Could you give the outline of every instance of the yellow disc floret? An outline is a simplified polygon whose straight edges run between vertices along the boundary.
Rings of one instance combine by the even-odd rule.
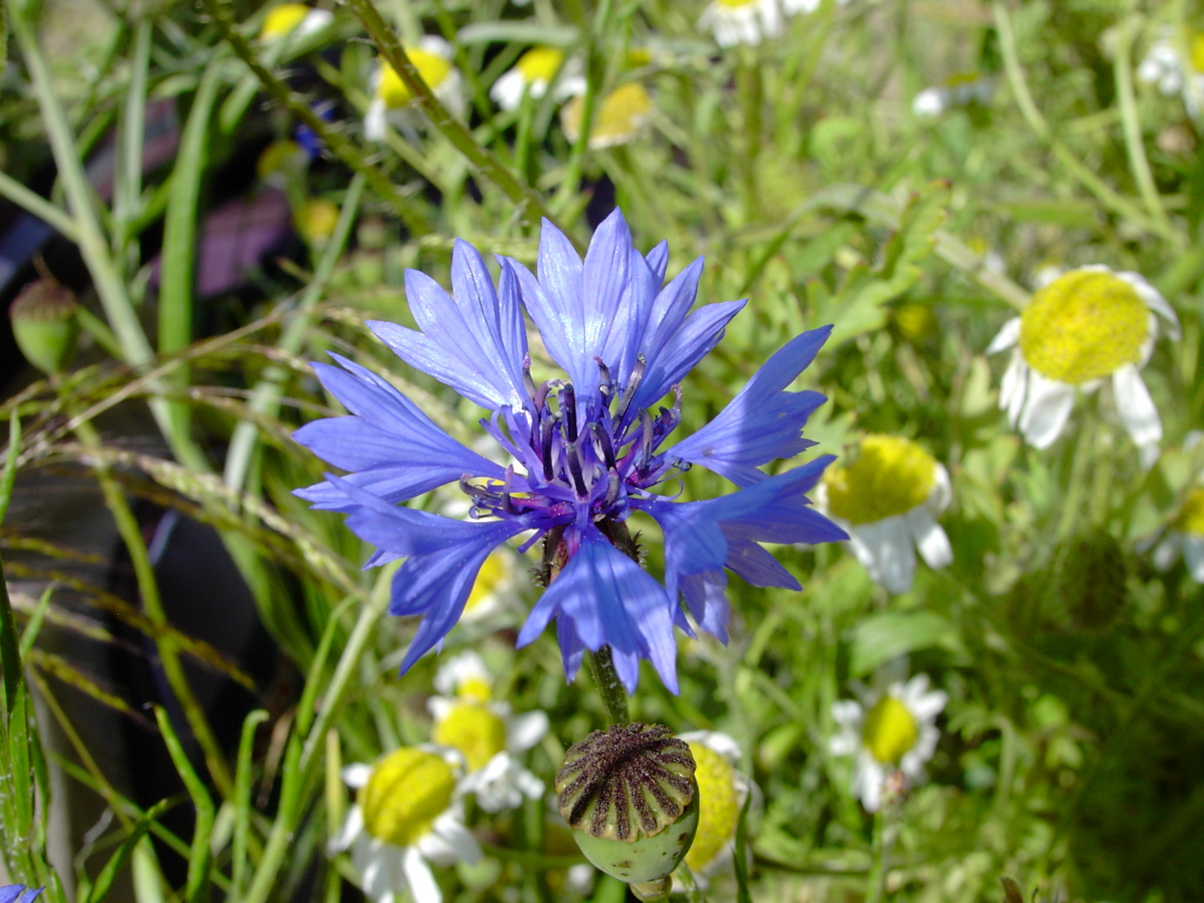
[[[740,809],[738,793],[731,764],[723,755],[697,742],[690,742],[689,746],[696,765],[695,776],[698,786],[700,808],[698,828],[691,846],[684,860],[691,869],[698,870],[712,862],[735,833]]]
[[[429,832],[434,822],[450,805],[455,787],[455,777],[452,767],[438,754],[407,746],[378,761],[360,795],[359,803],[363,813],[365,829],[372,836],[398,846],[409,846]]]
[[[602,101],[590,140],[590,147],[600,148],[623,144],[636,138],[651,116],[654,108],[650,94],[640,85],[634,82],[625,84],[616,89]],[[562,121],[566,134],[571,141],[576,141],[581,126],[582,102],[580,97],[574,97],[562,109]]]
[[[300,3],[284,3],[272,9],[265,18],[260,33],[260,39],[270,39],[282,37],[289,34],[301,24],[310,13],[309,7]]]
[[[503,557],[504,553],[495,552],[487,557],[479,571],[465,605],[465,613],[470,611],[496,592],[499,586],[508,575],[506,561]]]
[[[439,86],[448,76],[452,68],[451,62],[439,54],[418,48],[407,47],[406,52],[425,84],[433,89]],[[414,100],[414,95],[393,68],[382,63],[377,94],[385,103],[388,108],[395,109],[404,107]]]
[[[867,714],[863,730],[863,742],[871,754],[878,762],[897,767],[905,754],[914,747],[919,737],[919,727],[915,718],[904,703],[894,696],[886,695],[881,698]]]
[[[832,513],[854,525],[874,522],[889,517],[905,514],[924,502],[932,492],[935,482],[937,465],[935,459],[913,441],[900,437],[873,434],[863,439],[858,459],[849,467],[831,467],[824,474],[829,508]]]
[[[1188,494],[1173,524],[1174,528],[1185,533],[1204,536],[1204,488],[1193,488]]]
[[[1196,73],[1204,73],[1204,34],[1197,33],[1192,35],[1189,44],[1190,59],[1192,68]]]
[[[305,201],[296,212],[295,221],[298,231],[309,243],[322,246],[333,234],[340,215],[339,207],[333,202],[324,198],[312,198]]]
[[[564,60],[564,54],[561,50],[549,47],[535,47],[522,55],[516,63],[516,67],[527,85],[538,82],[550,82],[555,76]]]
[[[432,737],[436,743],[454,748],[461,752],[470,771],[474,771],[484,766],[498,753],[505,749],[506,727],[502,718],[483,705],[471,701],[457,702],[435,725]]]
[[[717,5],[722,8],[735,9],[750,6],[754,6],[760,0],[717,0]]]
[[[1124,365],[1138,363],[1150,328],[1150,312],[1134,286],[1112,273],[1104,271],[1076,270],[1063,275],[1036,293],[1021,316],[1019,346],[1028,365],[1049,379],[1077,386],[1109,375]]]

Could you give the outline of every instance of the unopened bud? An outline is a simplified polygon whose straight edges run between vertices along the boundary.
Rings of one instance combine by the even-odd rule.
[[[29,362],[45,373],[49,374],[62,372],[74,358],[79,329],[76,313],[78,307],[73,290],[52,279],[41,278],[26,286],[10,305],[9,314],[15,339],[22,353]]]

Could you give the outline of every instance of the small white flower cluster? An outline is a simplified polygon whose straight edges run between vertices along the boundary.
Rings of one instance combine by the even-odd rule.
[[[801,13],[810,13],[818,10],[823,0],[715,0],[706,7],[698,23],[700,28],[712,31],[716,41],[723,48],[742,44],[757,45],[763,41],[780,36],[784,30],[786,18]],[[839,6],[846,5],[850,0],[835,0]]]

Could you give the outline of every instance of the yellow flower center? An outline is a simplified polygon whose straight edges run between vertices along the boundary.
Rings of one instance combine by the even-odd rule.
[[[895,697],[888,695],[882,697],[867,714],[863,729],[863,743],[877,762],[897,767],[904,755],[914,747],[919,737],[919,726],[915,718],[902,701]]]
[[[502,556],[506,553],[494,552],[487,557],[480,570],[468,597],[464,609],[466,613],[470,611],[486,599],[495,593],[499,585],[507,575],[506,561]]]
[[[455,777],[451,766],[440,755],[411,747],[400,749],[381,760],[374,768],[368,782],[361,792],[359,802],[363,813],[365,829],[374,837],[398,846],[409,846],[428,833],[433,823],[450,806],[455,786]]]
[[[265,18],[260,33],[260,39],[270,39],[282,37],[290,33],[303,22],[310,12],[309,6],[299,3],[284,3],[271,10]]]
[[[527,85],[538,82],[550,82],[555,76],[563,62],[565,54],[561,50],[548,47],[535,47],[522,55],[517,62],[516,67]]]
[[[1194,71],[1198,73],[1204,72],[1204,34],[1193,34],[1189,43],[1191,65]]]
[[[1204,535],[1204,488],[1193,488],[1189,492],[1185,501],[1173,524],[1174,528],[1183,532],[1198,535]]]
[[[863,440],[857,460],[849,467],[829,467],[824,476],[830,512],[854,525],[875,522],[888,517],[905,514],[925,501],[934,489],[937,464],[935,459],[914,442],[906,438],[882,435],[869,435]]]
[[[305,152],[296,142],[289,140],[279,140],[271,143],[262,151],[257,160],[256,169],[258,177],[262,180],[266,180],[275,174],[301,170],[305,165]]]
[[[717,0],[717,5],[722,8],[731,9],[737,9],[756,5],[760,0]]]
[[[298,230],[303,237],[312,244],[322,244],[328,240],[333,233],[341,212],[336,204],[326,198],[314,198],[306,201],[297,211],[295,219]]]
[[[489,702],[492,696],[492,685],[484,676],[474,676],[463,679],[457,688],[457,695],[464,700],[483,704]]]
[[[926,340],[935,334],[939,324],[935,313],[929,305],[915,303],[908,303],[900,306],[894,313],[894,319],[901,333],[910,341],[918,343]]]
[[[640,85],[634,82],[625,84],[614,90],[601,102],[594,130],[591,134],[590,143],[592,147],[606,147],[628,142],[637,136],[653,111],[653,103],[647,91]],[[573,97],[564,108],[564,126],[566,134],[571,141],[575,141],[580,130],[582,103],[581,97]]]
[[[405,51],[424,82],[433,89],[439,86],[450,74],[452,67],[451,61],[436,53],[421,49],[406,46]],[[403,107],[413,101],[414,96],[392,67],[382,63],[380,82],[376,93],[383,99],[387,107],[394,109]]]
[[[455,704],[443,719],[435,724],[433,738],[435,742],[459,750],[463,755],[469,770],[474,771],[484,766],[498,753],[505,749],[506,727],[503,719],[483,705],[471,700]]]
[[[691,869],[700,869],[712,862],[735,833],[740,810],[739,799],[732,766],[723,755],[699,743],[689,742],[689,746],[696,764],[695,776],[699,790],[699,820],[696,835],[684,859]]]
[[[1110,272],[1077,270],[1064,274],[1036,293],[1021,315],[1019,346],[1028,365],[1049,379],[1076,386],[1109,375],[1124,365],[1140,362],[1142,346],[1149,332],[1149,310],[1134,287]]]

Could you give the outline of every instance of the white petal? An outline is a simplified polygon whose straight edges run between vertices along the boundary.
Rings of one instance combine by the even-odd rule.
[[[679,739],[700,744],[725,757],[731,763],[737,762],[742,756],[742,751],[737,741],[729,735],[716,731],[699,730],[678,734]]]
[[[370,103],[364,117],[364,136],[366,141],[373,142],[379,142],[384,140],[387,131],[386,112],[386,105],[384,99],[379,97],[374,97]]]
[[[1018,426],[1029,444],[1039,449],[1047,448],[1058,438],[1068,419],[1075,397],[1075,389],[1072,385],[1048,379],[1030,367],[1028,395],[1025,407]]]
[[[937,461],[934,479],[934,484],[928,498],[925,502],[925,507],[935,515],[942,513],[949,507],[952,499],[951,483],[947,469]]]
[[[365,786],[370,778],[373,770],[371,765],[359,763],[354,763],[344,767],[341,772],[342,779],[348,786],[355,789],[359,789]]]
[[[869,812],[876,812],[881,804],[882,788],[886,775],[882,765],[872,758],[868,752],[863,751],[859,757],[855,766],[853,782],[853,789],[854,795],[860,798],[865,809]]]
[[[345,850],[361,835],[364,829],[364,824],[361,806],[353,805],[338,833],[329,843],[329,849],[332,854]]]
[[[1136,289],[1140,297],[1149,308],[1167,321],[1166,329],[1167,335],[1176,340],[1181,337],[1179,321],[1176,313],[1167,300],[1143,277],[1136,272],[1126,271],[1116,274]]]
[[[1009,424],[1012,428],[1016,427],[1023,409],[1027,393],[1029,370],[1019,349],[1014,349],[1002,379],[999,400],[1000,409],[1007,413]]]
[[[412,846],[405,848],[402,859],[402,866],[406,880],[414,899],[415,903],[442,903],[442,897],[441,892],[428,865],[416,848]]]
[[[921,556],[931,569],[939,569],[947,566],[953,561],[953,552],[947,535],[926,507],[918,506],[906,515],[907,524]]]
[[[506,742],[507,750],[513,753],[521,752],[529,749],[536,745],[548,733],[549,725],[547,714],[541,710],[537,710],[512,717],[507,726],[507,737]]]
[[[1020,335],[1021,323],[1020,317],[1015,317],[1005,323],[999,332],[987,347],[985,354],[993,354],[1011,347],[1017,344]]]
[[[1113,375],[1113,384],[1117,407],[1122,422],[1136,445],[1145,446],[1159,442],[1163,436],[1159,416],[1147,389],[1136,367],[1130,364],[1119,368]]]
[[[1183,541],[1183,556],[1189,572],[1194,580],[1199,583],[1204,583],[1204,536],[1189,534],[1184,534]]]
[[[1174,563],[1181,551],[1182,546],[1183,534],[1173,530],[1165,536],[1154,548],[1152,555],[1154,565],[1158,569],[1164,571],[1169,569]]]
[[[870,573],[872,579],[894,594],[906,592],[912,585],[916,564],[915,552],[905,516],[899,515],[868,524],[857,525],[850,533],[850,544],[855,554]]]

